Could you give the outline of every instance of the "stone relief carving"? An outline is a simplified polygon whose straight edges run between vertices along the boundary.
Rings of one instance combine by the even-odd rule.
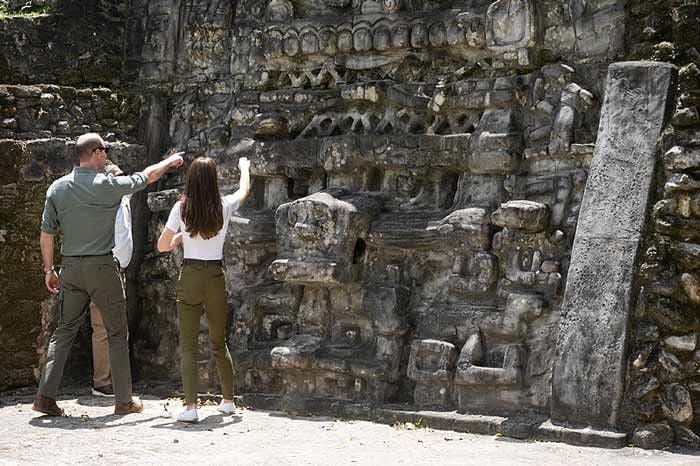
[[[530,1],[477,2],[448,12],[417,9],[404,2],[273,2],[266,4],[266,19],[244,22],[245,14],[233,20],[231,74],[237,82],[233,95],[214,88],[176,106],[174,115],[187,115],[189,124],[174,118],[171,135],[216,157],[224,180],[236,178],[235,159],[245,155],[253,161],[253,194],[231,234],[230,278],[246,285],[231,298],[238,304],[231,333],[243,391],[275,394],[292,404],[324,399],[389,401],[407,395],[412,403],[487,412],[495,408],[545,410],[549,397],[551,331],[559,317],[563,285],[593,142],[595,119],[585,115],[599,105],[574,68],[554,65],[499,78],[444,76],[432,69],[424,74],[407,75],[403,63],[441,49],[447,62],[464,56],[490,73],[506,62],[515,67],[533,67],[528,50],[537,46],[536,9]],[[221,145],[212,146],[212,119],[223,123]],[[351,21],[343,12],[357,12]]]

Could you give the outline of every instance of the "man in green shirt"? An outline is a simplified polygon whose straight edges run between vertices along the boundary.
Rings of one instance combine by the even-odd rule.
[[[46,287],[51,293],[59,294],[59,323],[50,340],[46,359],[33,409],[45,414],[60,416],[65,413],[56,405],[56,396],[70,348],[86,314],[91,299],[100,309],[108,335],[115,403],[115,415],[142,412],[142,402],[132,399],[125,292],[118,266],[113,257],[115,218],[122,196],[143,190],[147,185],[156,181],[170,168],[183,165],[182,153],[174,154],[162,161],[130,176],[107,176],[103,174],[108,148],[98,133],[87,133],[78,138],[75,149],[80,163],[71,173],[55,181],[48,189],[42,218],[40,244],[44,266]],[[60,228],[63,234],[61,253],[63,258],[60,279],[53,267],[54,237]]]

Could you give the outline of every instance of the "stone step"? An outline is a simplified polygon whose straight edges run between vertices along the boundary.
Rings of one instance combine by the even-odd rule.
[[[243,394],[236,398],[238,404],[251,406],[258,409],[290,411],[302,415],[328,415],[342,418],[361,420],[399,426],[404,424],[409,428],[428,428],[476,434],[491,435],[521,439],[561,442],[576,445],[606,448],[622,448],[627,446],[627,434],[620,432],[604,431],[588,428],[570,428],[553,425],[546,415],[533,413],[508,416],[499,416],[448,411],[414,410],[401,406],[390,405],[375,407],[365,404],[356,404],[327,399],[315,398],[306,399],[260,394]]]

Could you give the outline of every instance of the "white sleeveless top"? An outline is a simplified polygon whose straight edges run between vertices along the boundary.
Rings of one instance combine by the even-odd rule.
[[[223,225],[216,235],[208,239],[204,239],[198,235],[193,237],[186,231],[186,227],[181,215],[181,201],[176,202],[171,211],[167,221],[165,227],[176,233],[181,230],[183,233],[183,238],[184,258],[190,259],[209,260],[219,260],[223,258],[223,247],[229,221],[231,217],[239,208],[241,201],[241,196],[238,190],[236,193],[222,197],[223,217]]]

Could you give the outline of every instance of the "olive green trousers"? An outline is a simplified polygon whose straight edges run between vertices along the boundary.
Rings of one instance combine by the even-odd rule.
[[[38,394],[55,400],[62,377],[69,351],[87,313],[90,300],[97,305],[106,329],[109,345],[109,355],[116,404],[128,403],[131,399],[132,389],[128,342],[128,330],[124,284],[118,263],[110,254],[102,256],[63,257],[60,278],[61,285],[59,297],[59,322],[49,342],[45,364],[39,384]]]
[[[197,364],[198,354],[198,340],[201,314],[203,308],[207,318],[211,350],[215,359],[224,399],[233,399],[233,364],[226,342],[226,326],[228,314],[223,268],[217,263],[202,261],[195,263],[186,263],[183,267],[178,280],[176,297],[180,331],[181,374],[186,404],[193,404],[197,402],[198,372]]]

